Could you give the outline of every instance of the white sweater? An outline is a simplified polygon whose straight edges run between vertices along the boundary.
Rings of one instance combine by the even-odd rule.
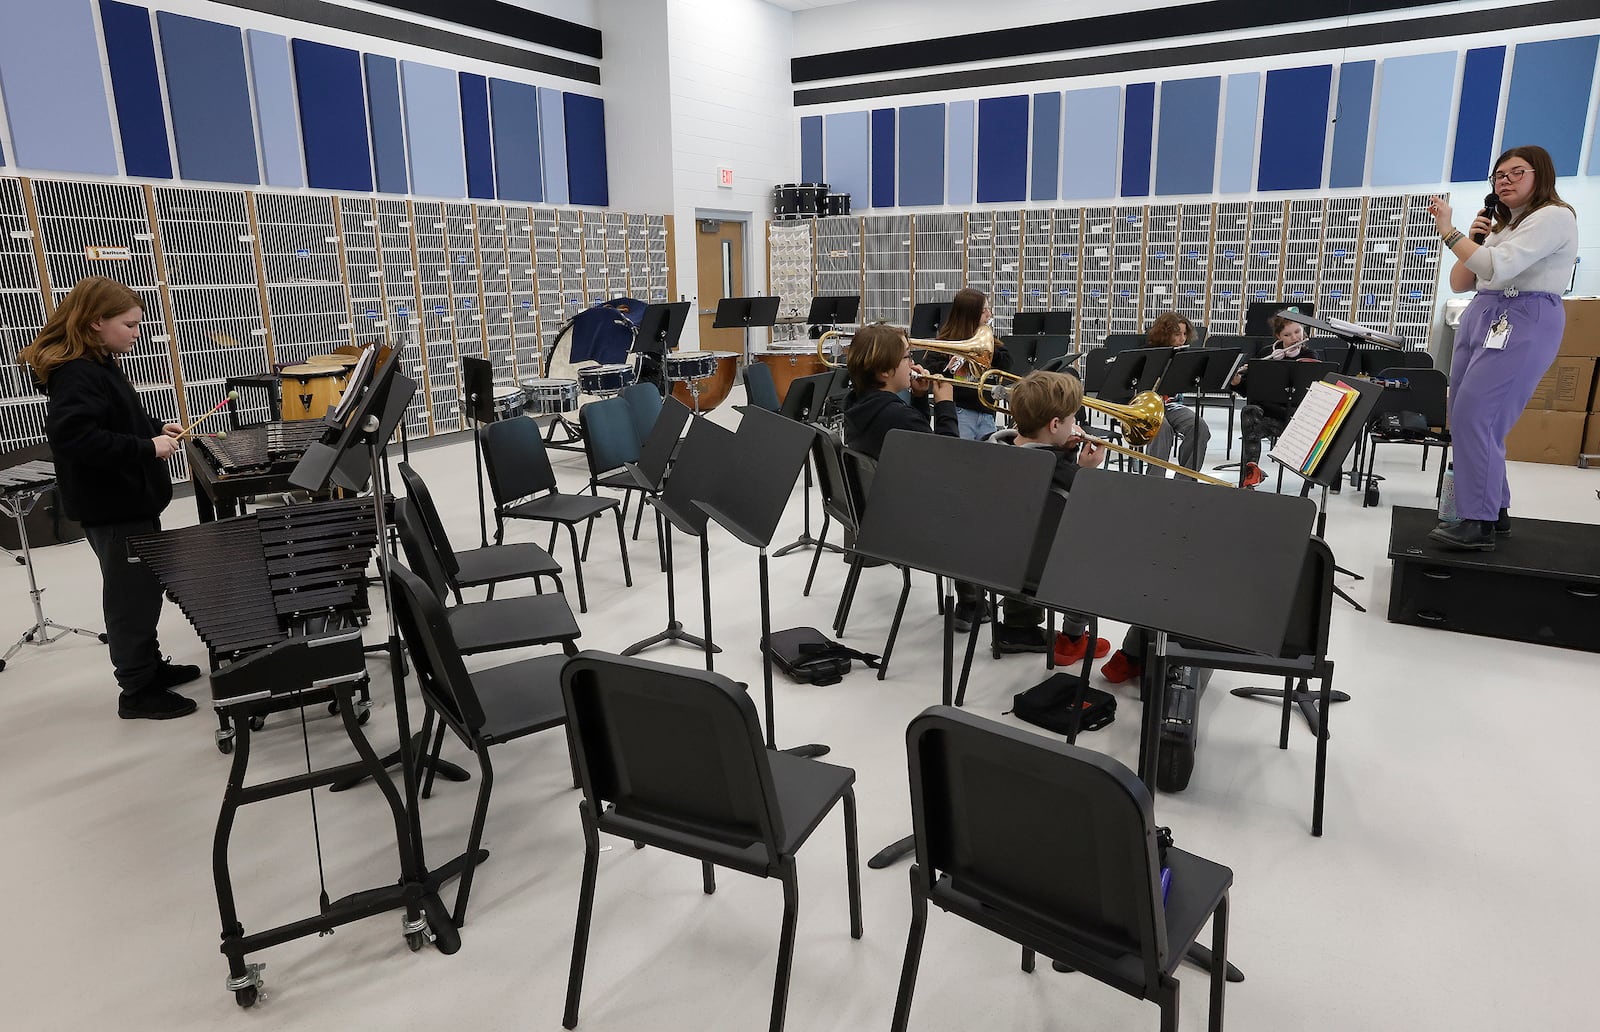
[[[1485,242],[1463,262],[1476,276],[1478,290],[1499,290],[1514,289],[1524,292],[1547,292],[1559,295],[1568,288],[1577,257],[1578,241],[1576,218],[1572,210],[1552,203],[1532,213],[1515,228],[1490,234]]]

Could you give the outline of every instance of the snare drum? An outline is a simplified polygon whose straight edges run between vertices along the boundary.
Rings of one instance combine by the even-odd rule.
[[[492,404],[496,420],[511,419],[523,413],[528,392],[523,387],[516,385],[497,385],[494,389]]]
[[[524,411],[531,415],[552,415],[576,409],[579,395],[579,383],[576,379],[554,378],[520,380],[520,387],[525,392]]]
[[[602,397],[616,396],[636,382],[637,375],[632,365],[622,364],[613,364],[586,368],[579,371],[579,380],[582,393]]]
[[[279,374],[282,388],[281,410],[283,419],[287,421],[322,419],[329,408],[337,404],[342,394],[348,373],[342,366],[302,364],[283,367]]]
[[[713,376],[717,371],[717,366],[720,353],[703,351],[679,351],[667,354],[666,359],[669,379],[675,381],[692,381],[704,379]]]
[[[824,372],[828,369],[819,356],[815,347],[798,346],[794,347],[773,346],[765,352],[755,354],[753,358],[769,368],[779,401],[783,401],[792,382],[797,378]]]

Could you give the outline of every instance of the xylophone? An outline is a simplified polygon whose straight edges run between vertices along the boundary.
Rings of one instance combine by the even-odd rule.
[[[217,517],[233,515],[238,502],[243,498],[289,490],[288,477],[309,446],[320,439],[327,427],[320,421],[268,422],[231,431],[225,435],[204,435],[186,439],[185,446],[196,487],[196,501],[201,521],[206,522]]]

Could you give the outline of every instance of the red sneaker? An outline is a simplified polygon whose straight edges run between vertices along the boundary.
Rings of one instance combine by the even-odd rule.
[[[1251,490],[1265,480],[1265,474],[1256,462],[1246,462],[1242,468],[1241,487]]]
[[[1142,671],[1142,664],[1131,658],[1119,648],[1102,667],[1101,676],[1113,684],[1119,684],[1131,679],[1139,677]]]
[[[1069,636],[1064,633],[1058,633],[1054,648],[1054,660],[1058,666],[1068,666],[1081,662],[1086,652],[1088,641],[1087,633],[1076,637]],[[1104,657],[1110,651],[1110,644],[1105,638],[1095,638],[1094,643],[1095,647],[1094,658],[1098,659]]]

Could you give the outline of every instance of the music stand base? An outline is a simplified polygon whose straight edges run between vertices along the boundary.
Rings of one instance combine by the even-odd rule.
[[[668,624],[665,630],[633,644],[622,651],[622,656],[632,656],[660,644],[679,642],[697,649],[705,650],[708,645],[704,639],[686,632],[681,622],[674,620]],[[709,647],[711,652],[718,653],[722,652],[721,647],[713,643]]]
[[[778,751],[802,758],[816,758],[827,755],[832,751],[828,745],[814,743],[804,745],[785,748]]]
[[[802,534],[799,538],[772,553],[774,557],[781,557],[803,548],[816,548],[841,554],[846,553],[843,548],[835,544],[814,538],[807,534]]]
[[[907,836],[886,846],[868,860],[868,867],[875,870],[884,869],[914,852],[915,848],[915,841],[914,836]]]
[[[1290,701],[1296,705],[1314,736],[1321,733],[1320,711],[1316,707],[1322,693],[1295,688],[1290,691]],[[1243,698],[1262,698],[1282,701],[1285,693],[1283,689],[1254,687],[1233,688],[1230,694]],[[1350,701],[1351,697],[1348,693],[1335,690],[1329,693],[1330,703],[1341,703]]]
[[[1185,958],[1207,972],[1211,972],[1214,967],[1214,955],[1210,948],[1194,942],[1185,953]],[[1245,977],[1241,970],[1230,962],[1226,966],[1226,981],[1232,983],[1239,983],[1244,981]]]

